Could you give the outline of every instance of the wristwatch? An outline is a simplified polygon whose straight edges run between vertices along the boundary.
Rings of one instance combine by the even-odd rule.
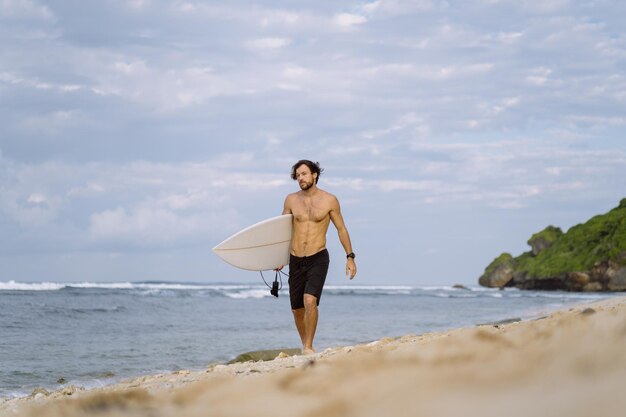
[[[348,254],[347,253],[346,258],[350,258],[355,259],[355,255],[356,256],[354,252],[352,252]]]

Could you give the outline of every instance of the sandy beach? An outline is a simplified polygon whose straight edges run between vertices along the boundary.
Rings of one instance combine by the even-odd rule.
[[[71,385],[51,393],[41,390],[26,398],[6,400],[0,404],[0,416],[197,416],[431,416],[624,416],[626,405],[623,387],[626,383],[626,296],[576,306],[537,319],[503,324],[488,324],[449,331],[381,340],[367,344],[329,349],[311,356],[280,357],[271,361],[238,363],[230,365],[211,365],[204,371],[179,371],[175,373],[140,377],[103,388],[86,390]]]

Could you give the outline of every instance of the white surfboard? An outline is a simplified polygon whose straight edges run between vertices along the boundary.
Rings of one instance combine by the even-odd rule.
[[[289,263],[290,249],[292,234],[292,215],[288,214],[271,218],[252,225],[231,236],[213,248],[214,253],[229,264],[242,269],[256,271],[271,270]]]

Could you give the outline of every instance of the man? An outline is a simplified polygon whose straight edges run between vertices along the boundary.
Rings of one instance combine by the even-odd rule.
[[[302,354],[315,354],[313,345],[318,319],[318,308],[329,265],[329,256],[326,247],[326,234],[331,220],[337,230],[340,241],[347,255],[346,274],[352,280],[356,274],[355,255],[352,250],[351,241],[342,216],[339,203],[335,196],[317,187],[317,183],[322,171],[318,163],[307,160],[300,160],[292,168],[291,177],[299,183],[300,191],[288,195],[285,200],[283,214],[293,214],[293,233],[289,266],[289,283],[291,304],[296,326],[302,342]]]

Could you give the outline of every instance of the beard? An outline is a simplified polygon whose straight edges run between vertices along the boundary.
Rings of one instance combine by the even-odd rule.
[[[301,190],[305,191],[312,187],[314,179],[309,182],[305,182],[299,183]]]

